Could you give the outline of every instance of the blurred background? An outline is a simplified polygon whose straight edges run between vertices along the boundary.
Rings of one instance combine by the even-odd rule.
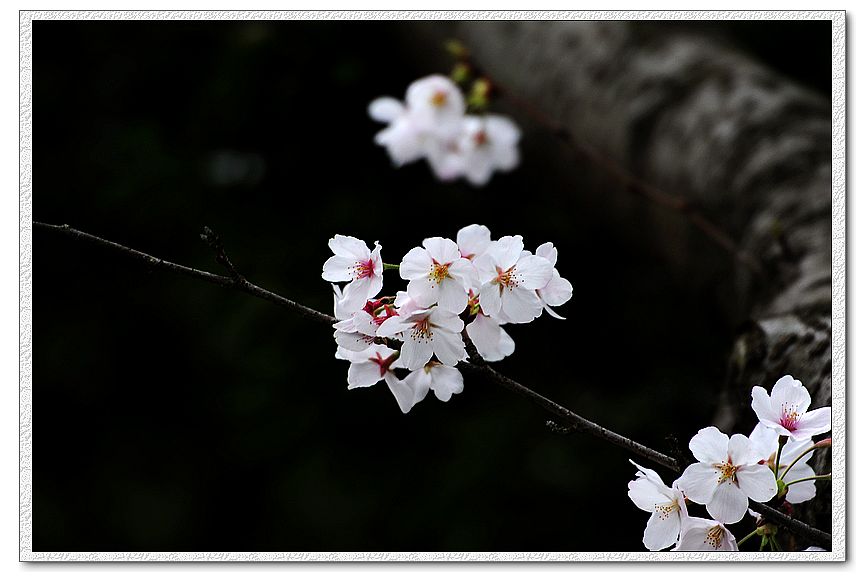
[[[455,236],[459,227],[479,221],[498,235],[523,234],[530,249],[549,240],[559,248],[558,269],[576,288],[562,323],[546,316],[530,325],[510,327],[518,349],[497,368],[565,406],[654,448],[670,450],[672,437],[686,450],[688,439],[711,420],[738,322],[708,291],[682,284],[642,229],[639,213],[611,218],[617,197],[628,196],[595,169],[576,162],[568,176],[554,170],[569,156],[551,135],[515,114],[524,131],[522,167],[479,190],[464,183],[438,184],[423,162],[396,170],[371,138],[379,128],[366,114],[366,105],[381,94],[402,97],[409,82],[432,71],[404,46],[405,24],[366,22],[39,22],[34,22],[34,220],[70,225],[170,260],[219,272],[211,252],[197,237],[205,224],[220,234],[236,266],[252,281],[324,312],[332,309],[330,286],[319,277],[335,232],[382,243],[384,260],[394,262],[428,235]],[[335,361],[331,330],[257,299],[145,267],[105,250],[36,230],[34,234],[33,387],[33,551],[641,551],[645,515],[625,495],[634,470],[625,452],[585,436],[555,436],[543,426],[548,416],[516,395],[467,374],[465,391],[444,405],[431,396],[403,416],[385,385],[346,391],[347,363]],[[791,78],[828,96],[831,87],[829,22],[670,22],[645,26],[689,27],[697,33],[722,37]],[[714,285],[723,284],[730,260],[710,247],[706,260],[719,262]],[[387,272],[385,291],[401,288],[397,274]]]

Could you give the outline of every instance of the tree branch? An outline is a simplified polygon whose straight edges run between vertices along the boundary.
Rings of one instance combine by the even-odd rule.
[[[217,253],[217,261],[224,265],[233,276],[227,277],[174,263],[73,228],[68,225],[55,225],[34,221],[34,227],[58,233],[114,250],[152,266],[174,273],[188,276],[223,287],[234,289],[265,300],[322,323],[332,324],[337,321],[334,317],[305,306],[249,282],[237,271],[225,253],[217,236],[208,228],[202,237]],[[680,464],[673,458],[603,427],[585,418],[493,369],[480,356],[470,340],[466,339],[466,347],[471,361],[459,363],[459,367],[482,376],[496,384],[529,399],[548,412],[565,421],[567,425],[563,426],[550,422],[546,423],[555,431],[567,434],[574,432],[585,432],[676,472],[681,470]],[[792,532],[811,542],[828,548],[831,544],[830,535],[764,504],[751,501],[751,507],[768,519],[788,528]]]

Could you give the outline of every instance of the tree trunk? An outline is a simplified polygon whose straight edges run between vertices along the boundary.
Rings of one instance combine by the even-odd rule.
[[[634,197],[628,211],[640,210],[683,277],[696,280],[718,273],[720,260],[733,286],[719,290],[733,319],[749,322],[731,349],[729,372],[715,424],[723,430],[751,431],[753,416],[750,410],[750,388],[760,384],[768,389],[785,373],[800,379],[813,395],[813,408],[831,403],[831,112],[829,100],[796,85],[719,40],[693,34],[685,25],[620,22],[505,22],[418,23],[417,33],[429,52],[430,43],[450,34],[467,44],[474,60],[497,82],[550,117],[579,140],[588,143],[647,182],[693,200],[749,254],[760,262],[764,273],[758,274],[710,247],[705,235],[669,211],[650,207]],[[801,517],[824,530],[831,529],[829,487],[818,487],[820,494]],[[829,472],[829,454],[815,459],[817,473]]]

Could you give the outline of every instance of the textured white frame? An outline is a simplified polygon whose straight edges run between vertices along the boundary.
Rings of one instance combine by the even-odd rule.
[[[19,137],[20,207],[20,312],[19,475],[20,526],[19,560],[23,561],[377,561],[492,561],[515,562],[546,561],[846,561],[846,117],[846,12],[838,11],[396,11],[20,11],[20,133]],[[32,552],[32,122],[32,20],[420,20],[432,18],[439,20],[476,20],[499,19],[526,20],[828,20],[832,22],[832,406],[832,474],[832,532],[833,552],[737,553],[689,552],[547,552],[363,552]]]

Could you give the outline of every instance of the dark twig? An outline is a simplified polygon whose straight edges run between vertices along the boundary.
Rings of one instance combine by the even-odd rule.
[[[480,356],[470,340],[466,336],[466,347],[471,361],[459,363],[459,367],[487,378],[494,383],[527,398],[548,412],[565,421],[566,426],[551,422],[546,423],[555,431],[564,434],[579,432],[590,434],[651,461],[677,472],[681,470],[680,464],[675,459],[607,429],[581,416],[491,368]],[[222,276],[163,260],[142,252],[64,225],[53,225],[34,221],[35,227],[59,233],[117,251],[130,257],[167,271],[188,276],[223,287],[235,289],[260,298],[320,322],[331,324],[336,322],[335,318],[286,298],[249,282],[238,273],[225,255],[224,250],[217,250],[217,261],[221,252],[227,263],[226,268],[235,273],[237,278]],[[831,545],[831,537],[827,533],[786,515],[762,503],[751,502],[751,507],[765,517],[807,540],[827,548]]]
[[[237,270],[227,255],[221,240],[219,236],[208,227],[204,226],[200,238],[212,248],[216,254],[215,258],[217,262],[226,268],[232,278],[236,281],[241,282],[247,281]]]

